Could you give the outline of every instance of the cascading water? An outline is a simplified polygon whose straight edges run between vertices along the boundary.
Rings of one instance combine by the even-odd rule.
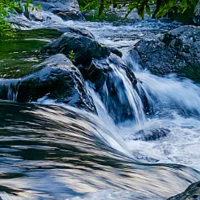
[[[105,84],[102,91],[107,101],[102,101],[102,96],[96,93],[91,83],[86,86],[91,94],[97,109],[97,116],[82,110],[59,104],[45,97],[32,104],[18,104],[4,101],[0,102],[0,186],[0,191],[6,191],[14,200],[35,199],[57,199],[61,200],[68,199],[146,199],[165,199],[182,191],[190,184],[200,179],[200,173],[188,167],[192,167],[200,171],[199,159],[200,153],[194,150],[199,148],[200,138],[200,124],[199,120],[200,88],[189,80],[180,80],[174,76],[158,77],[139,67],[133,59],[126,53],[127,49],[136,42],[135,37],[157,37],[157,33],[164,32],[178,25],[153,20],[124,25],[115,26],[110,23],[64,21],[59,17],[49,12],[44,12],[45,21],[41,22],[29,21],[24,18],[23,14],[11,17],[11,21],[19,22],[22,18],[27,26],[23,29],[46,28],[56,28],[60,30],[68,26],[75,28],[87,28],[94,34],[97,39],[108,46],[117,47],[123,51],[124,61],[134,73],[138,81],[135,88],[123,68],[118,68],[113,64],[109,64],[114,73],[110,77],[116,89],[118,98],[121,105],[128,103],[135,118],[116,124],[109,112],[108,100],[114,98],[109,93],[109,85]],[[15,100],[16,91],[9,87],[6,80],[1,80],[0,87],[4,87],[6,92],[0,94],[5,96],[4,99]],[[190,166],[186,167],[175,164],[181,164]],[[125,112],[129,113],[128,107]]]
[[[143,109],[143,105],[141,100],[139,96],[131,83],[131,82],[127,76],[125,71],[122,69],[118,69],[114,66],[111,66],[118,77],[122,80],[124,87],[124,91],[121,90],[121,88],[118,88],[119,95],[121,100],[121,104],[123,104],[124,98],[124,96],[126,96],[131,107],[134,113],[135,121],[136,124],[140,126],[141,126],[144,124],[145,120],[145,114]]]
[[[199,86],[194,84],[191,80],[185,79],[181,80],[174,74],[164,77],[160,77],[153,75],[149,72],[140,68],[127,56],[125,59],[130,68],[134,69],[135,74],[138,79],[137,87],[140,94],[145,96],[147,100],[146,103],[149,104],[150,109],[150,113],[147,113],[147,120],[142,129],[131,125],[123,131],[123,136],[131,150],[146,160],[150,160],[154,159],[157,162],[174,162],[192,166],[197,169],[200,169],[200,165],[198,163],[198,159],[199,153],[194,151],[199,145],[199,116],[200,112],[199,108],[200,102],[200,93]]]

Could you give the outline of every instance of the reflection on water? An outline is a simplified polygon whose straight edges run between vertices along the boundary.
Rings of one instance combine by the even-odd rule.
[[[19,31],[15,32],[14,37],[12,38],[0,38],[0,78],[19,78],[31,72],[31,66],[41,61],[42,59],[40,51],[42,47],[48,43],[51,39],[59,37],[62,34],[55,30],[45,29],[41,29],[39,30],[29,30]]]
[[[129,152],[124,149],[122,140],[114,137],[114,133],[112,133],[104,126],[99,118],[80,110],[70,108],[62,108],[55,106],[45,106],[29,104],[20,104],[1,101],[0,106],[0,142],[0,191],[5,191],[11,195],[13,199],[64,199],[73,197],[75,195],[81,196],[90,192],[95,192],[101,188],[105,194],[107,189],[119,191],[125,189],[131,191],[131,195],[137,195],[141,192],[148,199],[155,198],[160,199],[168,197],[183,191],[191,182],[197,181],[200,177],[199,173],[192,169],[176,165],[157,164],[159,165],[142,164],[136,161],[130,156]],[[94,193],[94,196],[98,195],[98,193]],[[134,194],[135,189],[138,191]]]

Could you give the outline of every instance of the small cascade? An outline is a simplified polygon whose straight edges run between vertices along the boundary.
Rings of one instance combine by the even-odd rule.
[[[154,115],[164,116],[165,118],[168,114],[171,118],[171,114],[175,112],[186,117],[191,117],[191,116],[195,117],[199,116],[200,112],[199,106],[200,102],[200,93],[199,86],[194,84],[191,80],[187,79],[180,80],[175,74],[173,74],[163,77],[159,77],[150,73],[150,72],[143,68],[139,65],[137,60],[135,57],[125,53],[124,56],[124,60],[127,65],[134,73],[138,81],[137,84],[137,90],[139,95],[143,102],[145,113],[152,116],[150,117],[155,117]]]
[[[140,126],[144,124],[145,120],[145,114],[143,108],[143,104],[141,99],[137,92],[133,86],[130,80],[127,76],[126,72],[123,69],[119,68],[119,70],[116,66],[112,65],[111,66],[114,72],[121,80],[123,84],[124,88],[117,88],[118,92],[118,96],[121,102],[121,104],[122,104],[126,103],[124,101],[128,100],[128,102],[131,108],[135,119],[135,123]],[[125,95],[127,99],[124,98]]]
[[[195,116],[197,117],[200,113],[200,107],[199,109],[200,101],[200,92],[199,87],[194,84],[189,80],[178,80],[175,76],[171,76],[163,78],[164,77],[158,77],[149,73],[139,72],[135,74],[140,81],[138,85],[139,90],[143,92],[146,97],[151,108],[155,113],[163,115],[169,114],[169,116],[171,112],[177,112],[177,113],[187,117],[191,116]]]
[[[18,82],[18,80],[16,79],[1,79],[0,82],[0,99],[5,100],[16,101],[17,99],[17,91],[16,86]]]
[[[111,54],[109,58],[93,62],[92,68],[93,70],[88,79],[93,81],[94,87],[105,107],[107,112],[112,119],[116,124],[122,124],[130,121],[138,126],[142,126],[145,122],[145,116],[143,104],[142,100],[138,94],[137,87],[137,81],[133,72],[131,72],[120,58]],[[94,80],[94,77],[98,77]]]
[[[12,84],[11,83],[8,87],[8,96],[7,94],[8,100],[15,101],[16,103],[17,99],[17,95],[15,86]]]

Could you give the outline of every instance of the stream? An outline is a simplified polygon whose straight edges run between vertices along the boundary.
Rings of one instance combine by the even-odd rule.
[[[183,191],[192,183],[200,180],[200,151],[197,151],[200,147],[200,87],[188,79],[179,79],[174,73],[164,77],[159,77],[140,67],[128,53],[128,49],[132,46],[141,38],[153,38],[181,25],[174,22],[148,19],[134,23],[116,24],[111,22],[65,21],[52,13],[44,12],[45,18],[44,22],[26,21],[23,15],[15,15],[11,17],[11,21],[27,24],[22,29],[28,32],[32,31],[26,41],[18,38],[19,44],[15,46],[10,41],[8,53],[5,50],[8,43],[3,43],[0,48],[5,53],[0,55],[0,61],[1,83],[5,78],[19,78],[29,72],[28,67],[42,60],[38,49],[51,40],[60,37],[56,30],[63,30],[67,27],[80,28],[85,28],[91,32],[100,43],[110,47],[115,47],[121,50],[123,54],[123,59],[126,64],[134,73],[138,81],[137,86],[137,92],[133,87],[124,71],[113,66],[114,74],[123,82],[123,91],[119,86],[118,91],[122,104],[128,101],[134,115],[134,119],[130,119],[121,123],[115,123],[113,118],[108,113],[107,107],[102,101],[99,95],[95,92],[92,84],[87,81],[87,88],[93,98],[97,111],[97,115],[85,111],[81,109],[74,108],[62,103],[58,103],[45,97],[31,103],[19,103],[11,101],[0,101],[0,193],[6,198],[16,200],[76,200],[131,199],[166,199]],[[149,103],[149,111],[145,113],[142,99],[144,93]],[[20,45],[22,50],[15,49]],[[38,29],[41,33],[36,35]],[[24,40],[26,35],[22,35]],[[9,59],[5,56],[9,55]]]

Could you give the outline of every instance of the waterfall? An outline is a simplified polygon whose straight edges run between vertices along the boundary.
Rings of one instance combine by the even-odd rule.
[[[190,116],[193,114],[197,116],[200,114],[200,107],[199,109],[200,101],[200,91],[198,86],[197,86],[189,80],[180,80],[174,76],[169,76],[164,78],[160,77],[158,77],[149,73],[146,73],[142,72],[140,73],[136,73],[136,75],[141,82],[140,85],[147,96],[148,99],[155,112],[163,112],[163,110],[167,111],[167,110],[171,112],[172,110],[184,115],[185,116]]]
[[[126,95],[126,96],[131,107],[133,111],[135,119],[135,123],[140,126],[141,126],[144,124],[145,120],[145,114],[143,109],[143,105],[141,99],[133,86],[131,82],[127,76],[125,71],[122,69],[118,69],[113,65],[111,65],[111,66],[118,77],[122,80],[124,87],[125,91],[123,91],[117,88],[119,93],[118,94],[118,95],[120,98],[122,105],[124,100],[123,96]]]
[[[7,100],[16,101],[17,97],[17,93],[16,90],[17,92],[16,86],[18,82],[18,80],[16,79],[0,79],[0,99]]]

